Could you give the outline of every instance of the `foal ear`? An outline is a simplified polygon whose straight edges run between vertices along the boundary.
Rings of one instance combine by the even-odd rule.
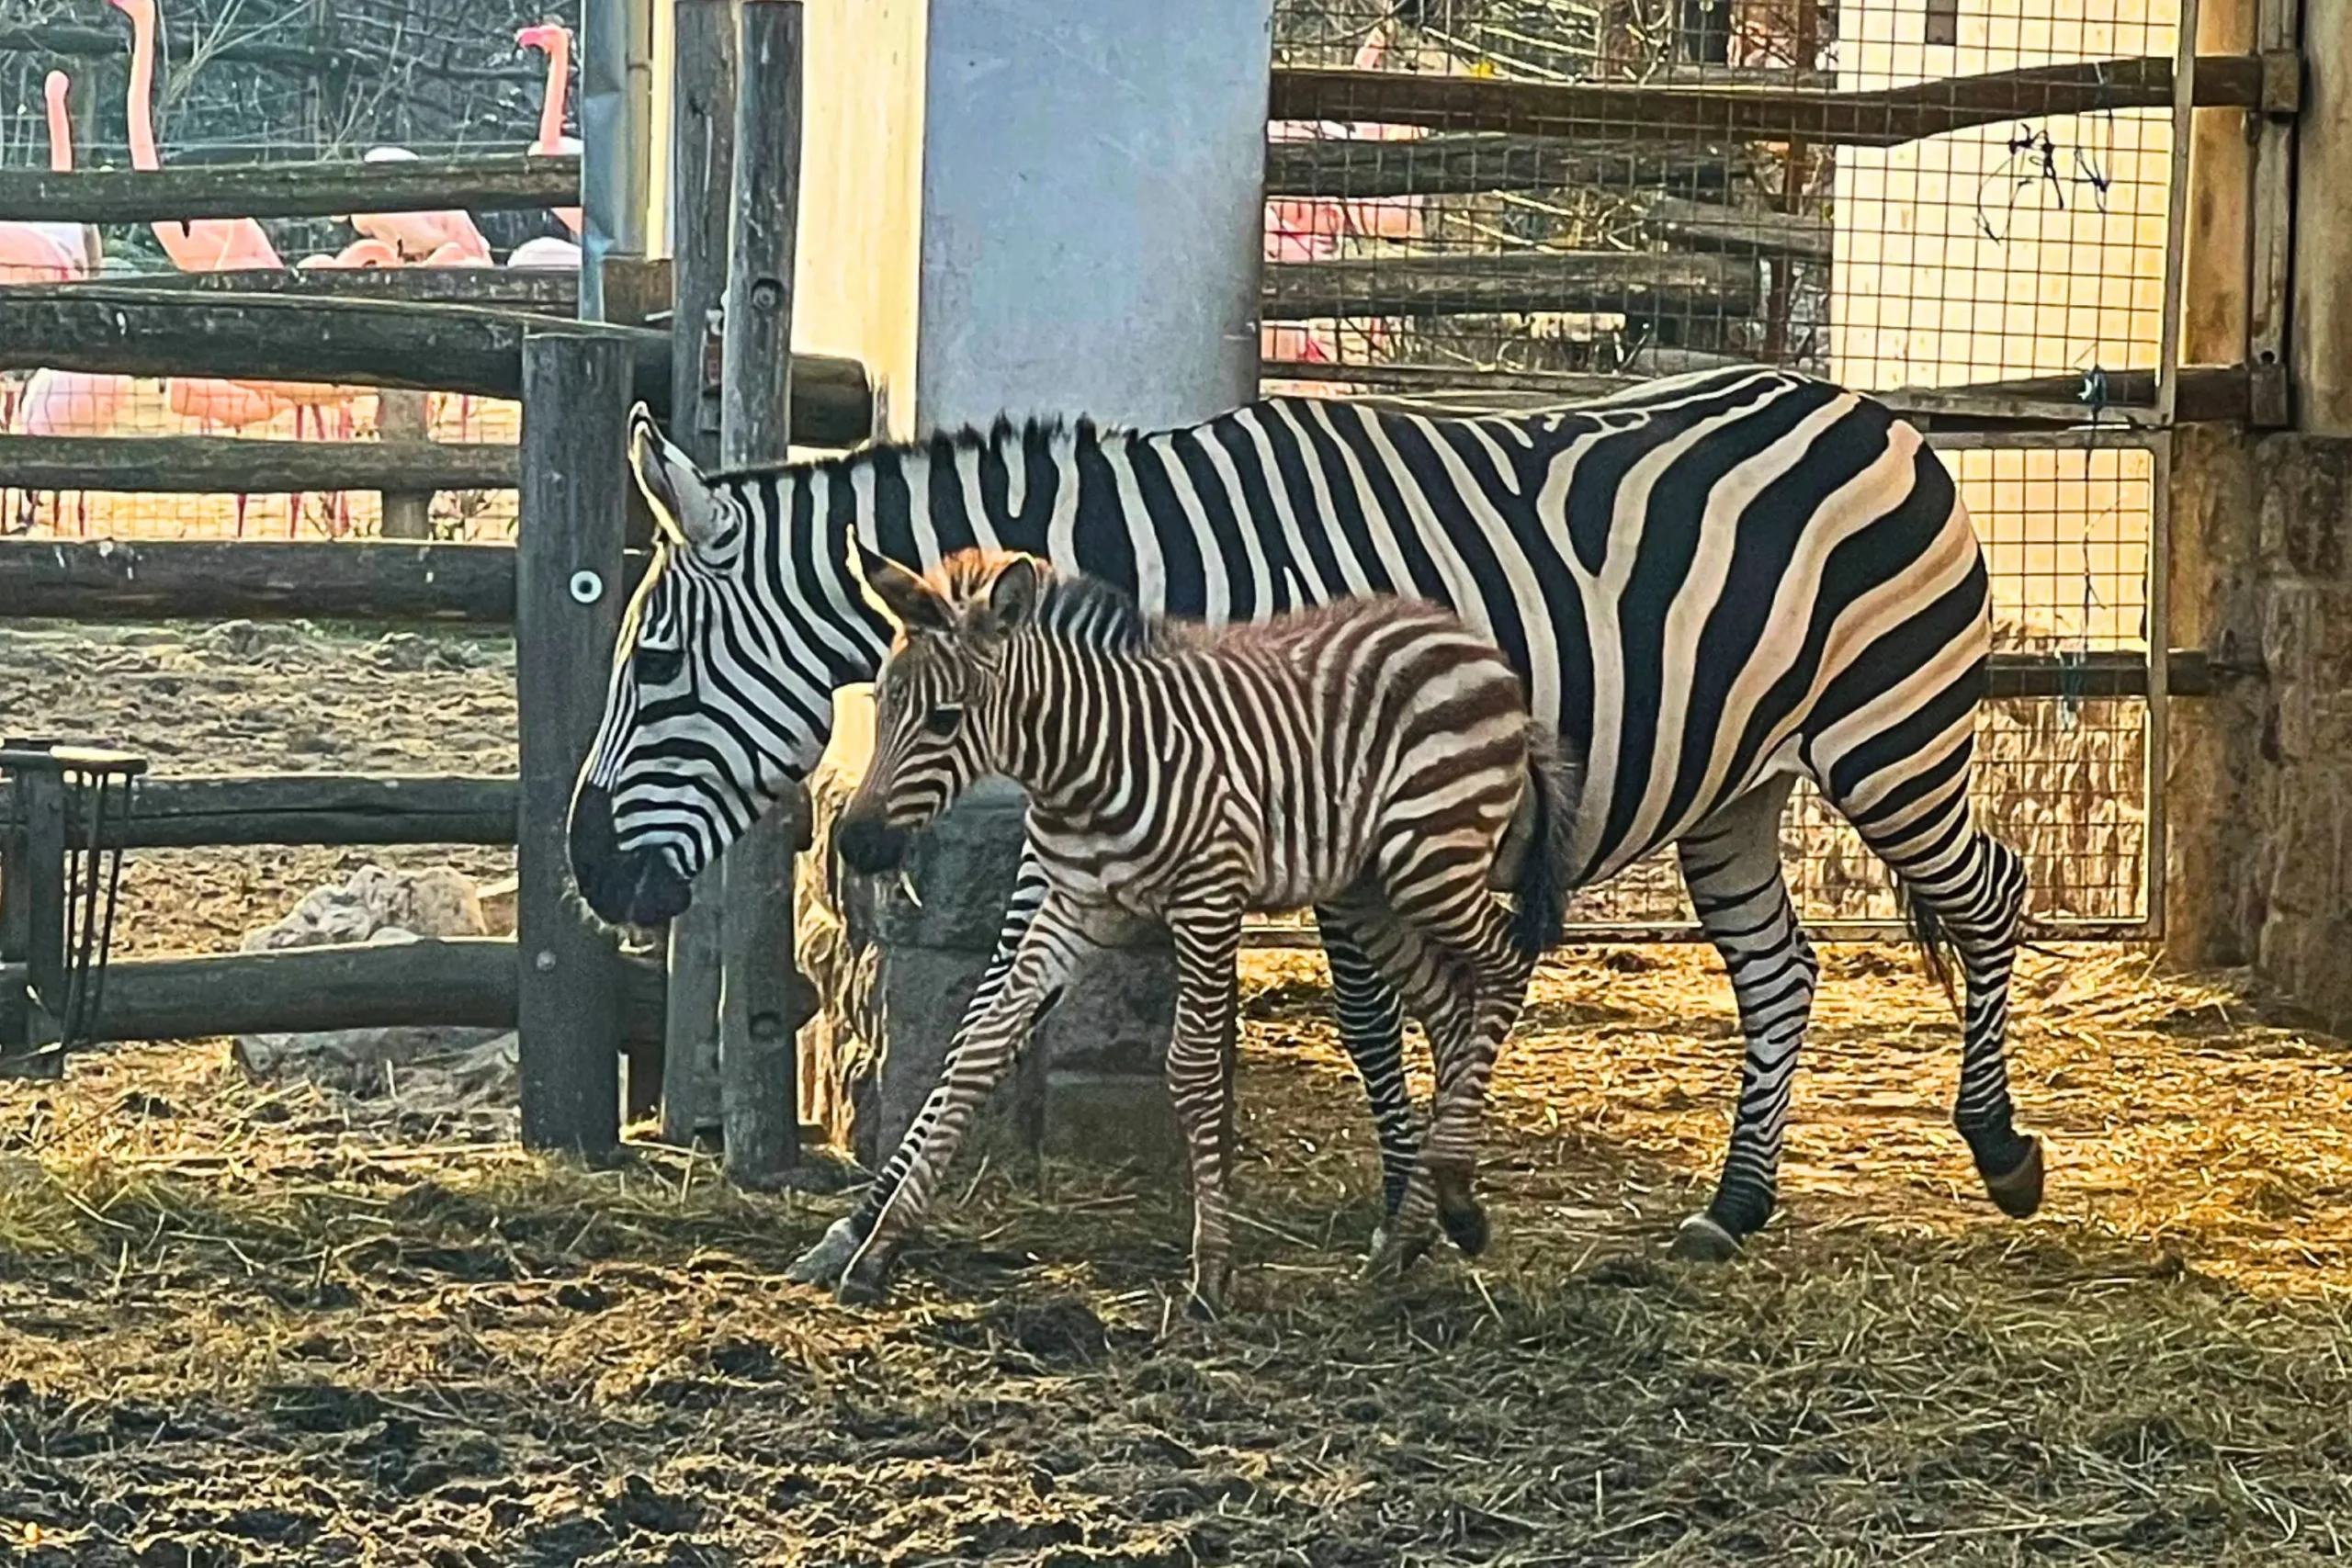
[[[975,629],[989,635],[1006,636],[1028,624],[1034,618],[1044,586],[1039,561],[1034,557],[1015,553],[999,564],[990,578],[980,608],[973,617]]]
[[[858,559],[865,582],[894,620],[909,632],[948,633],[953,627],[946,603],[922,577],[883,557],[860,548]]]

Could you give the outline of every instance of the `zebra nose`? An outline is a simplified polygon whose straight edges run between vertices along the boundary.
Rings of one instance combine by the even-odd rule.
[[[891,827],[878,813],[867,814],[846,814],[837,820],[833,841],[842,860],[854,871],[870,875],[898,866],[904,858],[909,836],[904,830]]]
[[[568,829],[567,846],[574,882],[583,900],[599,918],[616,923],[655,925],[674,918],[691,903],[691,885],[660,852],[645,849],[624,851],[618,843],[610,794],[599,786],[583,786],[575,797]]]

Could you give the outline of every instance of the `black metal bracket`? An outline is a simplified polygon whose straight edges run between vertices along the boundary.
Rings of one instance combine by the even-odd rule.
[[[0,1076],[53,1078],[62,1075],[64,1053],[95,1038],[119,898],[122,830],[147,761],[129,752],[64,745],[50,739],[12,739],[0,743],[0,777],[10,781],[7,818],[0,823]]]

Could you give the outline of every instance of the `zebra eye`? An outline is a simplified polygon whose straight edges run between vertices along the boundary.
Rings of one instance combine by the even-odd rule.
[[[684,649],[667,649],[640,645],[635,651],[633,658],[635,674],[640,683],[659,686],[675,682],[681,673],[684,659]]]
[[[921,727],[924,734],[940,739],[945,739],[955,734],[963,717],[964,708],[962,704],[942,704],[933,708],[925,715]]]

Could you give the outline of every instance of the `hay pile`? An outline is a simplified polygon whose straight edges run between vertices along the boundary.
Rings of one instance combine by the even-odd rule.
[[[132,1051],[78,1062],[68,1084],[0,1089],[0,1561],[62,1564],[263,1562],[1340,1564],[2107,1560],[2284,1562],[2337,1554],[2352,1506],[2343,1287],[2352,1275],[2352,1099],[2343,1047],[2263,1009],[2239,984],[2165,981],[2124,957],[2029,960],[2018,1074],[2028,1117],[2053,1138],[2051,1213],[2022,1227],[1990,1213],[1943,1119],[1955,1033],[1905,954],[1833,949],[1780,1223],[1736,1269],[1691,1272],[1661,1259],[1664,1235],[1712,1174],[1737,1057],[1722,987],[1699,953],[1577,954],[1540,979],[1535,1014],[1501,1077],[1487,1179],[1498,1250],[1476,1269],[1439,1258],[1393,1299],[1367,1299],[1351,1277],[1374,1204],[1369,1136],[1306,959],[1254,964],[1243,1062],[1242,1272],[1238,1312],[1206,1327],[1176,1310],[1184,1225],[1173,1195],[1114,1176],[964,1169],[894,1308],[856,1312],[779,1284],[777,1271],[842,1201],[730,1194],[703,1164],[653,1150],[602,1174],[537,1163],[503,1145],[421,1146],[312,1087],[256,1088],[208,1055]]]

